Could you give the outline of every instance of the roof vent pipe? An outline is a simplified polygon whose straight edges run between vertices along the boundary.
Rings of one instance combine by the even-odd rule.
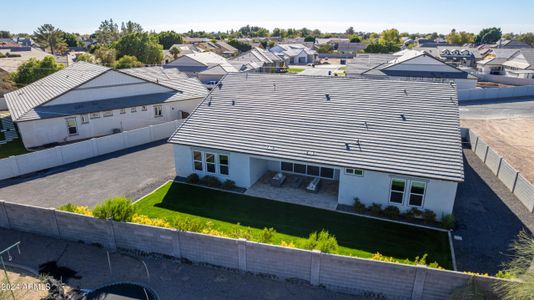
[[[404,94],[407,95],[408,95],[406,88],[405,90],[404,88]]]
[[[276,91],[276,83],[273,82],[273,90]]]
[[[326,101],[330,101],[330,99],[331,99],[329,94],[325,94],[326,100]]]
[[[345,143],[345,147],[347,151],[350,151],[350,144],[349,143]]]
[[[232,100],[232,106],[235,106],[235,100]]]
[[[404,114],[400,114],[400,118],[401,117],[403,121],[406,121],[406,118]]]

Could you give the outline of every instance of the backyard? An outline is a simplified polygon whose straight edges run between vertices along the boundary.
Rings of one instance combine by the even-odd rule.
[[[370,258],[377,252],[383,255],[392,257],[399,261],[406,260],[414,261],[415,258],[428,254],[427,263],[434,262],[445,268],[452,269],[451,257],[447,233],[424,228],[368,218],[326,210],[265,199],[173,182],[169,182],[136,203],[138,213],[154,218],[161,218],[169,221],[187,218],[206,223],[210,222],[212,228],[218,231],[228,233],[238,230],[249,230],[253,236],[260,236],[265,228],[273,227],[276,231],[270,243],[276,244],[297,245],[309,237],[310,233],[324,229],[336,237],[339,245],[338,254]]]

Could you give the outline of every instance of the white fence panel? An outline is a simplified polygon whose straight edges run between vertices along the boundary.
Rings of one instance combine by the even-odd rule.
[[[484,162],[486,157],[486,154],[488,149],[488,145],[482,141],[483,140],[478,139],[477,144],[475,150],[476,155]]]
[[[39,170],[47,169],[53,167],[61,165],[62,163],[61,153],[56,148],[52,148],[17,156],[15,157],[18,167],[20,174],[24,174],[33,172]]]
[[[514,191],[514,195],[527,207],[530,212],[533,212],[534,206],[534,186],[520,174],[519,174],[517,178],[517,179]]]
[[[517,97],[534,96],[534,85],[530,85],[526,86],[511,87],[501,88],[480,88],[470,89],[458,90],[458,97],[459,101],[480,100],[489,99],[512,98]]]
[[[506,187],[512,191],[515,185],[515,182],[517,178],[518,172],[505,160],[501,161],[501,166],[498,173],[498,178],[504,183]]]
[[[58,147],[62,153],[63,163],[66,164],[90,158],[96,155],[94,152],[93,144],[92,140],[87,140],[80,142],[74,143]]]
[[[150,134],[150,129],[147,127],[143,128],[122,132],[127,136],[127,143],[128,147],[132,147],[144,144],[148,142],[152,141]]]
[[[501,163],[501,159],[502,159],[493,149],[489,148],[488,148],[485,162],[488,167],[494,174],[498,174],[498,171]]]

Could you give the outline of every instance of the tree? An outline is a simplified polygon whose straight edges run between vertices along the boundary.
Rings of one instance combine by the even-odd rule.
[[[503,299],[507,299],[511,300],[516,299],[531,299],[534,294],[534,238],[523,230],[518,235],[517,239],[512,243],[511,248],[513,252],[512,258],[509,262],[505,264],[504,272],[500,270],[501,277],[510,278],[515,280],[503,281],[499,281],[497,284],[497,289]]]
[[[98,43],[102,45],[107,46],[114,42],[118,40],[120,36],[118,26],[111,18],[110,20],[106,20],[102,21],[98,29],[95,33],[96,38],[97,42]]]
[[[115,47],[119,58],[125,55],[129,55],[134,56],[139,60],[145,64],[160,64],[163,59],[163,47],[159,44],[157,39],[149,34],[145,32],[141,33],[134,33],[128,34],[120,38]]]
[[[0,38],[11,38],[11,35],[9,31],[1,30],[0,33]]]
[[[523,34],[522,34],[517,37],[518,40],[528,44],[532,46],[534,46],[534,34],[531,32]]]
[[[97,60],[94,55],[93,55],[89,53],[82,53],[76,56],[76,61],[82,61],[95,64],[96,62],[97,64]]]
[[[176,46],[172,46],[169,51],[170,54],[173,55],[174,59],[176,59],[180,53],[181,52],[179,48]]]
[[[309,35],[308,37],[307,35],[304,39],[305,42],[315,42],[316,38],[313,36]]]
[[[143,30],[142,26],[138,23],[130,21],[126,22],[127,23],[122,22],[121,27],[121,34],[123,35],[132,33],[143,32]]]
[[[71,33],[63,32],[63,38],[65,41],[68,47],[79,47],[83,45],[79,36],[73,33]]]
[[[52,54],[55,54],[59,51],[65,48],[66,46],[65,40],[63,38],[63,32],[50,24],[44,24],[38,28],[34,33],[33,38],[38,45],[44,50],[49,49]]]
[[[400,50],[400,48],[398,45],[390,43],[386,43],[386,44],[375,42],[371,42],[364,50],[365,53],[389,53],[396,52]]]
[[[348,28],[345,32],[346,35],[351,36],[355,34],[354,28],[352,26]]]
[[[228,42],[228,44],[229,44],[237,49],[241,52],[245,52],[251,50],[252,46],[250,44],[238,41],[237,39],[233,39]]]
[[[492,27],[490,28],[486,28],[482,29],[475,39],[475,43],[478,44],[493,44],[500,40],[502,36],[502,32],[500,28]]]
[[[142,67],[143,63],[139,61],[138,60],[135,56],[125,55],[118,60],[117,61],[115,65],[115,68],[119,69],[130,68]]]
[[[464,31],[458,32],[454,29],[452,29],[450,33],[446,36],[447,41],[449,44],[462,45],[470,43],[473,43],[475,38],[473,33],[469,33]]]
[[[12,74],[12,79],[18,84],[26,85],[45,77],[59,70],[63,69],[64,66],[62,64],[58,64],[53,56],[47,56],[41,60],[36,59],[32,58],[22,64],[18,67],[17,71]]]
[[[181,44],[183,43],[183,39],[181,35],[173,31],[163,31],[159,33],[157,37],[159,42],[163,47],[163,49],[169,49],[175,44]]]
[[[115,49],[103,46],[101,47],[100,47],[94,51],[94,55],[98,63],[99,63],[106,66],[113,66],[115,63],[117,55],[117,51]]]
[[[357,43],[361,42],[361,38],[357,35],[354,35],[350,36],[350,42],[353,43]]]
[[[382,44],[386,44],[390,43],[392,44],[399,45],[400,43],[400,35],[398,30],[393,28],[393,29],[384,30],[381,34],[380,37],[380,41]]]
[[[317,47],[317,52],[322,53],[330,53],[332,50],[332,46],[328,44],[322,44]]]

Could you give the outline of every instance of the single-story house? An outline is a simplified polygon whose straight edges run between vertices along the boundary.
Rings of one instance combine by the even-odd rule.
[[[511,40],[501,39],[495,44],[495,48],[508,49],[517,49],[532,48],[532,46],[525,42],[517,40]]]
[[[278,72],[285,68],[285,64],[284,60],[275,54],[271,52],[258,47],[256,47],[246,52],[231,60],[230,63],[238,62],[247,64],[248,63],[257,63],[260,67],[259,72]]]
[[[177,47],[180,51],[180,52],[175,59],[174,55],[170,53],[170,49],[164,50],[163,49],[164,56],[164,60],[162,64],[167,64],[172,61],[181,56],[194,53],[203,52],[203,50],[197,48],[195,45],[191,44],[175,44],[170,48],[175,47]]]
[[[496,48],[490,50],[484,57],[482,60],[478,61],[476,65],[477,67],[477,71],[482,74],[497,75],[504,75],[505,73],[503,64],[519,51],[518,49],[502,49]]]
[[[411,51],[402,56],[383,64],[377,66],[362,73],[361,75],[366,77],[373,78],[391,77],[392,79],[411,80],[417,80],[439,82],[454,82],[457,89],[471,89],[476,87],[477,78],[462,70],[452,65],[448,64],[437,58],[425,52]]]
[[[506,76],[519,78],[530,79],[534,79],[534,48],[524,48],[513,54],[507,61],[502,64],[505,70]]]
[[[223,57],[213,52],[199,52],[201,53],[196,53],[184,55],[169,63],[164,66],[166,68],[176,68],[181,72],[185,73],[189,76],[198,78],[203,84],[210,84],[214,82],[218,82],[223,76],[230,72],[238,72],[238,70]]]
[[[266,173],[275,172],[297,175],[319,182],[323,181],[337,184],[337,204],[353,205],[355,198],[368,205],[378,203],[384,206],[393,205],[404,211],[414,208],[433,210],[439,217],[452,212],[458,183],[464,180],[457,93],[450,84],[410,81],[376,80],[341,77],[299,76],[259,73],[230,73],[201,103],[168,141],[173,142],[177,176],[184,177],[194,173],[200,176],[211,175],[221,180],[232,180],[237,185],[248,189],[254,186]]]
[[[36,48],[28,47],[19,47],[24,51],[18,51],[21,49],[11,48],[0,49],[0,53],[1,53],[6,57],[0,57],[0,69],[1,69],[9,73],[17,71],[18,67],[25,62],[32,58],[40,60],[48,56],[54,56],[51,54]],[[6,56],[8,53],[16,55],[12,57]],[[56,59],[60,62],[57,56]]]
[[[270,52],[274,53],[283,59],[284,59],[286,65],[308,64],[317,62],[318,56],[316,50],[312,50],[305,46],[301,44],[277,44],[269,49]]]
[[[367,53],[363,54],[358,54],[350,60],[349,60],[347,64],[347,68],[345,72],[348,76],[358,76],[367,71],[397,58],[397,56],[390,54],[380,54]]]
[[[197,79],[189,78],[175,69],[164,69],[160,67],[153,67],[115,70],[107,67],[81,62],[77,62],[70,66],[13,92],[4,95],[12,119],[17,124],[25,147],[30,148],[91,138],[185,118],[207,94],[207,90]]]

